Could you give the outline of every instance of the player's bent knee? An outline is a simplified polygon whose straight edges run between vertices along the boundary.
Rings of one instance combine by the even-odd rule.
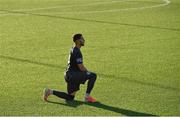
[[[68,95],[68,99],[67,97],[66,101],[73,101],[75,97],[76,96],[70,95]]]
[[[97,77],[96,73],[90,72],[89,71],[90,75],[89,73],[88,78],[90,80],[94,80],[95,81]]]
[[[96,73],[92,73],[92,77],[95,81],[97,77]]]
[[[97,77],[96,73],[95,72],[94,74],[95,80]]]

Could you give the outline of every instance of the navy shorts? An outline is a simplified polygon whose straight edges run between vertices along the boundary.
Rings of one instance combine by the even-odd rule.
[[[88,72],[76,71],[66,71],[64,75],[65,80],[67,83],[67,88],[68,94],[70,94],[74,92],[79,90],[80,88],[80,84],[84,84],[87,80],[93,77],[96,77],[96,74],[92,72]]]

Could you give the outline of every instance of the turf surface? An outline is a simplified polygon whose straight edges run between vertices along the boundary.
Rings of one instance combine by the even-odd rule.
[[[142,9],[142,7],[149,7],[166,3],[162,0],[106,0],[14,0],[0,0],[0,94],[0,115],[61,115],[107,115],[180,115],[180,54],[180,0],[171,0],[171,3],[165,6]],[[92,94],[100,103],[93,104],[83,103],[84,93],[86,89],[86,85],[81,85],[81,91],[78,92],[75,102],[68,103],[53,96],[48,99],[52,102],[47,103],[41,100],[43,88],[48,87],[66,92],[66,84],[63,78],[63,73],[67,63],[68,53],[72,43],[71,37],[73,33],[82,32],[86,40],[86,46],[82,48],[85,64],[88,69],[98,73],[98,79]],[[112,13],[106,10],[114,10]]]

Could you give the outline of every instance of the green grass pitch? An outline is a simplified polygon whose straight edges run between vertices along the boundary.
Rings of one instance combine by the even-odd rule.
[[[30,115],[49,116],[59,116],[68,115],[75,116],[95,115],[99,116],[134,115],[180,115],[180,0],[0,0],[0,116],[17,115],[21,115],[26,116]],[[54,96],[50,96],[51,103],[44,102],[42,99],[42,92],[45,87],[66,91],[66,84],[63,78],[63,73],[66,67],[69,50],[73,44],[71,38],[72,34],[82,32],[86,40],[86,46],[81,49],[84,56],[84,64],[88,69],[97,73],[98,78],[92,94],[100,103],[93,104],[83,103],[83,99],[86,88],[86,85],[82,85],[80,90],[77,94],[75,102],[68,103]]]

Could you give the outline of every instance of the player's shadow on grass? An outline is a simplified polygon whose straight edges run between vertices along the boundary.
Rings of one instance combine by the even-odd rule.
[[[134,80],[130,78],[125,77],[121,77],[113,75],[100,73],[97,73],[97,75],[103,78],[107,78],[117,80],[117,79],[119,80],[123,80],[130,83],[134,83],[143,85],[156,87],[159,88],[166,89],[179,92],[180,90],[179,88],[172,87],[159,84],[150,83],[142,81]],[[53,68],[62,69],[62,70],[64,69],[65,71],[65,67],[63,67],[59,65],[47,63],[42,62],[38,61],[30,60],[31,59],[19,58],[13,57],[5,55],[0,55],[0,58],[2,58],[15,61],[25,63],[29,63],[42,66]]]
[[[89,103],[81,101],[75,100],[73,101],[66,101],[66,103],[55,102],[53,101],[47,101],[50,103],[57,104],[65,106],[67,106],[75,108],[81,105],[86,105],[91,106],[102,109],[118,113],[123,115],[130,116],[158,116],[156,115],[150,114],[148,113],[138,112],[130,110],[120,108],[107,105],[104,104],[99,102],[93,103]]]

